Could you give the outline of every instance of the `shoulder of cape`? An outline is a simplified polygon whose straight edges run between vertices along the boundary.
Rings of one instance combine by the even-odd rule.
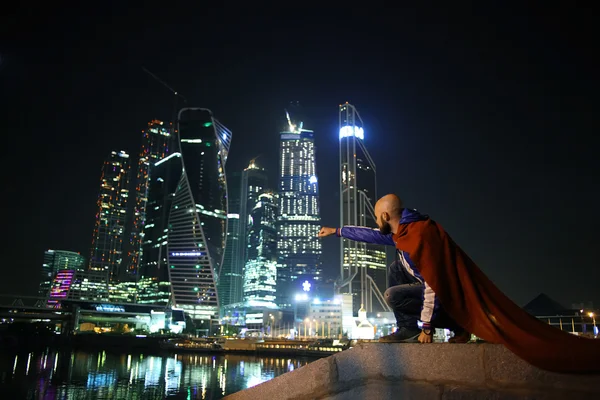
[[[425,235],[439,234],[441,229],[436,222],[430,219],[418,221],[404,224],[401,224],[397,235],[393,235],[395,240],[408,240]]]
[[[437,225],[434,221],[430,219],[425,219],[427,220],[422,220],[413,222],[406,224],[406,226],[409,232],[415,232],[424,231],[436,226]]]
[[[429,264],[433,261],[429,258],[433,257],[436,259],[441,256],[442,252],[435,250],[444,245],[444,240],[445,232],[441,226],[431,219],[417,221],[407,224],[401,225],[398,234],[393,236],[397,248],[404,252],[408,252],[413,262],[420,266],[423,262]],[[427,260],[422,260],[424,256]]]

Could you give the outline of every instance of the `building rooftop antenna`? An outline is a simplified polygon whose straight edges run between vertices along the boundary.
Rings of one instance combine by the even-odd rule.
[[[257,155],[257,156],[250,160],[248,168],[251,169],[258,169],[258,168],[255,163],[257,159],[261,156],[263,155],[261,154]]]

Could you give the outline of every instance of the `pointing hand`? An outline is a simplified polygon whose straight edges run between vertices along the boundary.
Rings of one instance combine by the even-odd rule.
[[[318,237],[324,237],[336,234],[336,228],[324,227],[322,227],[318,234]]]

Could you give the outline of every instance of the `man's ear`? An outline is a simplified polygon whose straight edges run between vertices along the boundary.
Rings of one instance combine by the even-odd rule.
[[[382,219],[387,222],[388,221],[390,220],[390,216],[389,213],[385,212],[383,212],[382,215]]]

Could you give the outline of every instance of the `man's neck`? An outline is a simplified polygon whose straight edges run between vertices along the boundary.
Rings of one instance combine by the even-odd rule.
[[[396,234],[398,230],[400,224],[400,220],[398,219],[396,220],[391,220],[388,222],[391,228],[393,234]]]

